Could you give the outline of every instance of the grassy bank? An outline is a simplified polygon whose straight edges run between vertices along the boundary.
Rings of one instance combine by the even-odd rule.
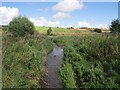
[[[47,54],[52,50],[53,46],[52,40],[48,37],[37,34],[33,35],[28,35],[24,37],[13,37],[7,32],[3,32],[2,49],[3,65],[2,63],[3,68],[2,72],[3,78],[2,76],[3,84],[3,88],[22,88],[37,87],[41,87],[42,76],[43,76],[45,71],[44,70],[44,64]]]
[[[60,37],[54,40],[58,43],[57,44],[64,47],[64,56],[62,66],[60,72],[60,77],[64,85],[64,87],[69,88],[91,88],[120,88],[120,48],[120,36],[109,35],[103,35],[85,36],[81,36],[77,37],[77,36],[64,37]]]

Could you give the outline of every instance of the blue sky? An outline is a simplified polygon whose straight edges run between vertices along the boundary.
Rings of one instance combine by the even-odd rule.
[[[28,2],[3,2],[2,5],[4,7],[13,7],[18,9],[19,11],[19,15],[26,16],[35,20],[34,21],[38,19],[42,19],[39,17],[43,17],[46,21],[53,22],[58,22],[62,25],[60,26],[72,26],[79,27],[81,25],[86,26],[109,25],[111,22],[113,20],[117,18],[118,18],[118,3],[116,2],[83,2],[83,4],[82,8],[78,9],[75,9],[71,11],[63,11],[58,8],[59,9],[55,10],[52,8],[55,7],[59,2]],[[59,15],[62,17],[54,18],[52,17],[57,14],[58,15],[57,13],[63,13],[65,14]],[[79,26],[78,24],[79,22]]]

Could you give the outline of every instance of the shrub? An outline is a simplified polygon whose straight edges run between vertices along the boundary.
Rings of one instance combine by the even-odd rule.
[[[94,28],[94,32],[101,33],[101,29],[96,28],[95,30]]]
[[[89,36],[73,37],[75,36],[69,37],[59,37],[59,42],[61,38],[61,40],[58,44],[64,41],[63,46],[65,46],[64,49],[64,55],[62,64],[60,72],[60,76],[64,86],[68,88],[70,88],[74,86],[74,85],[78,88],[115,88],[120,87],[120,64],[120,55],[119,50],[120,43],[119,36],[110,34],[109,35],[99,34],[100,35]],[[73,73],[73,74],[71,73],[72,71]],[[73,76],[74,74],[74,78]],[[75,85],[74,83],[75,81]]]
[[[23,36],[27,34],[33,34],[34,32],[34,28],[35,30],[33,23],[29,21],[30,20],[26,17],[24,17],[20,16],[15,18],[10,22],[8,28],[9,26],[9,31],[15,36]]]
[[[2,30],[7,31],[8,31],[8,26],[6,25],[2,25]]]
[[[52,30],[50,26],[49,29],[47,31],[47,35],[51,35]]]
[[[120,34],[120,20],[116,19],[117,20],[114,20],[111,22],[110,29],[112,33],[119,32]]]

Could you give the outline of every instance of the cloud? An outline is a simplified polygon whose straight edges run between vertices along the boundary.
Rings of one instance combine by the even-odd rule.
[[[63,27],[59,21],[49,21],[43,17],[38,18],[40,19],[29,18],[30,21],[33,22],[35,26],[44,26],[57,27]]]
[[[60,27],[61,25],[59,21],[51,22],[50,20],[48,23],[48,26],[53,27]]]
[[[106,24],[100,24],[92,26],[95,28],[99,28],[108,29],[110,27]]]
[[[14,7],[0,7],[0,17],[1,21],[0,19],[0,25],[8,25],[11,20],[15,17],[19,15],[19,9]]]
[[[53,7],[53,10],[65,12],[68,12],[80,9],[84,8],[83,7],[83,3],[81,1],[75,0],[63,0],[61,1]]]
[[[90,23],[85,21],[80,21],[79,23],[78,21],[78,26],[81,27],[89,27],[90,25]]]
[[[98,24],[92,25],[88,22],[86,22],[85,20],[83,21],[78,22],[78,26],[81,27],[96,28],[100,28],[107,29],[110,27],[106,24]]]
[[[37,26],[45,26],[47,24],[47,20],[43,17],[38,18],[40,19],[29,18],[30,21],[33,22],[34,25]]]
[[[70,18],[71,16],[67,13],[61,12],[56,13],[53,17],[55,19],[59,19]]]

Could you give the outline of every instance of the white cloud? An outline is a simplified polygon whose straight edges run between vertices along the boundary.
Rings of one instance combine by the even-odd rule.
[[[110,27],[106,24],[100,24],[92,26],[95,28],[99,28],[108,29]]]
[[[49,21],[48,24],[48,26],[53,27],[57,27],[61,26],[59,21],[53,22]]]
[[[78,21],[78,26],[81,27],[89,27],[90,25],[90,23],[85,21],[80,21],[79,23]]]
[[[70,27],[74,27],[76,26],[70,25],[66,25],[66,28]]]
[[[44,26],[57,27],[63,27],[59,21],[49,21],[43,17],[38,18],[40,19],[29,18],[30,21],[33,22],[35,26]]]
[[[61,12],[59,12],[52,17],[55,19],[59,19],[70,18],[71,16],[67,13]]]
[[[8,25],[11,20],[15,17],[19,15],[19,11],[18,8],[12,7],[0,7],[0,19],[1,17],[0,21],[0,25]]]
[[[30,21],[33,22],[34,25],[37,26],[45,26],[47,24],[47,20],[43,17],[38,18],[40,19],[29,18]]]
[[[96,28],[100,28],[107,29],[110,27],[106,24],[98,24],[92,25],[88,22],[86,22],[85,20],[83,21],[78,22],[78,26],[81,27]]]
[[[65,12],[68,12],[80,9],[84,8],[83,7],[83,3],[81,1],[75,0],[63,0],[61,1],[53,7],[53,10]]]

